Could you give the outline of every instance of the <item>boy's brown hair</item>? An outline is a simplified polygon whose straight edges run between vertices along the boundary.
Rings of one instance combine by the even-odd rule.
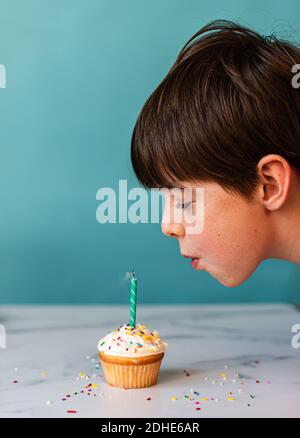
[[[300,89],[292,86],[293,66],[300,63],[300,49],[292,43],[278,39],[274,36],[263,36],[250,29],[229,21],[217,20],[200,29],[185,45],[168,73],[144,104],[133,131],[131,147],[131,160],[138,179],[146,187],[175,187],[181,181],[215,181],[227,190],[232,190],[250,198],[257,183],[256,165],[263,156],[272,153],[281,155],[296,169],[300,171]]]

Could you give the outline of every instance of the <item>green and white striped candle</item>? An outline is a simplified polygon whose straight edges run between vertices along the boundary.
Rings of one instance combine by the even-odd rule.
[[[137,279],[133,270],[131,274],[130,289],[130,326],[134,328],[135,328],[136,324],[136,313],[137,293]]]

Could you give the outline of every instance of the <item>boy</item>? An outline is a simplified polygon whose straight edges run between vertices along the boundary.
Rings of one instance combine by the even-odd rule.
[[[178,240],[181,254],[191,259],[193,268],[205,270],[225,286],[233,287],[241,284],[250,276],[262,261],[268,258],[278,258],[300,263],[300,85],[295,74],[300,67],[300,49],[293,44],[270,37],[264,37],[249,29],[228,21],[215,21],[204,27],[191,38],[183,48],[167,75],[147,100],[138,118],[132,135],[131,156],[133,167],[138,179],[145,187],[156,188],[187,187],[204,189],[204,227],[202,233],[186,234],[186,223],[177,223],[172,220],[161,225],[163,233]],[[170,208],[177,202],[172,194],[165,208]],[[190,204],[182,203],[181,208],[190,208]]]

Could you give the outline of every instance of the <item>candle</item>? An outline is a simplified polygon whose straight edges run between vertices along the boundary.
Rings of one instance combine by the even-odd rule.
[[[130,289],[130,326],[134,328],[135,328],[136,324],[136,312],[137,292],[137,279],[133,270],[131,274]]]

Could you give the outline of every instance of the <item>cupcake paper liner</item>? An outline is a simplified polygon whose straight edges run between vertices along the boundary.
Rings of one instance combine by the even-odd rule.
[[[106,382],[111,385],[128,389],[135,388],[144,388],[157,384],[160,367],[164,354],[162,353],[155,355],[138,358],[126,358],[118,356],[109,356],[99,352],[99,356]]]

